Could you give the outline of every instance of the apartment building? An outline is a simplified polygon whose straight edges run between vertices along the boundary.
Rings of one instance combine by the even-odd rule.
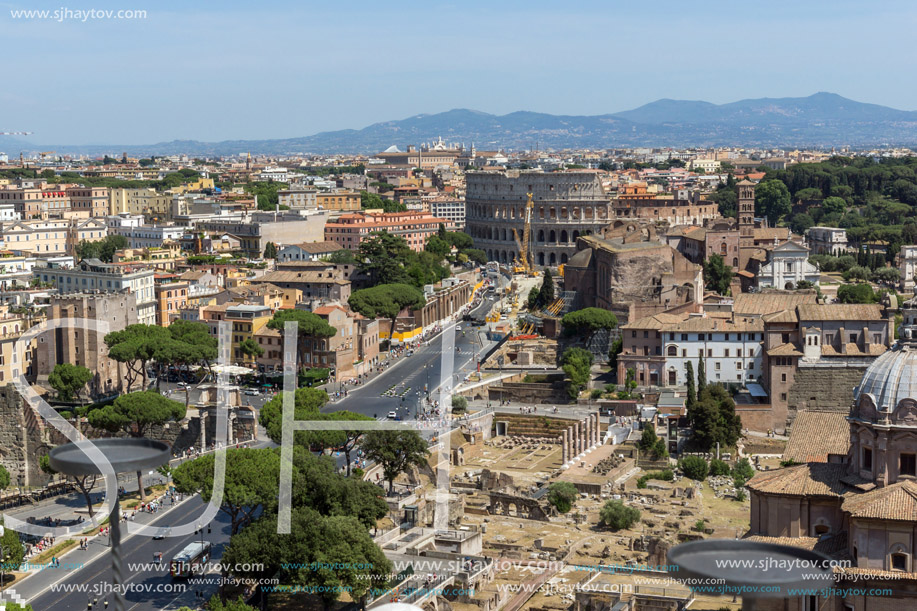
[[[110,189],[109,214],[114,215],[125,213],[133,215],[143,215],[163,219],[168,218],[171,211],[172,201],[172,194],[161,194],[152,189]]]
[[[286,189],[277,191],[279,206],[285,206],[291,209],[313,209],[318,207],[317,200],[317,189]]]
[[[60,215],[70,210],[70,198],[66,190],[55,186],[54,188],[24,188],[10,187],[0,190],[0,204],[11,204],[22,219],[29,219]]]
[[[165,241],[171,241],[178,242],[187,230],[187,228],[176,226],[165,226],[149,225],[129,226],[125,227],[124,225],[112,229],[112,233],[124,236],[127,239],[129,248],[138,249],[161,247]]]
[[[29,381],[34,379],[33,359],[38,343],[37,339],[32,341],[25,349],[20,358],[15,349],[21,335],[33,325],[40,321],[27,314],[10,312],[8,305],[0,306],[0,385],[7,385],[22,373]]]
[[[698,191],[680,190],[671,195],[660,195],[649,193],[645,184],[625,185],[619,189],[618,196],[612,199],[612,212],[617,222],[629,219],[650,219],[654,221],[664,221],[671,225],[702,225],[706,220],[720,217],[718,207],[714,202],[706,200]]]
[[[76,245],[83,241],[96,241],[104,239],[108,233],[104,223],[98,219],[32,219],[0,223],[0,232],[6,249],[42,257],[51,256],[60,256],[74,253]]]
[[[325,240],[324,231],[329,212],[324,210],[310,211],[255,212],[248,215],[241,221],[222,221],[214,220],[198,223],[195,229],[209,233],[227,233],[239,239],[241,248],[254,257],[261,257],[268,242],[272,242],[279,247],[284,245]]]
[[[75,186],[67,189],[66,192],[70,199],[70,204],[71,210],[87,217],[103,217],[109,214],[110,206],[110,196],[108,187],[93,187]]]
[[[174,320],[179,319],[181,310],[188,305],[189,283],[178,281],[176,274],[157,274],[154,278],[154,288],[156,303],[156,324],[160,326],[169,326]]]
[[[636,320],[622,326],[623,351],[618,358],[618,377],[624,381],[628,369],[634,369],[637,384],[652,386],[681,386],[686,384],[686,365],[690,361],[695,372],[703,359],[707,381],[744,385],[750,381],[755,381],[763,374],[763,358],[762,347],[764,323],[760,317],[734,316],[730,313],[720,314],[689,313],[675,314],[662,313]]]
[[[357,251],[361,242],[382,231],[403,237],[411,249],[418,252],[423,251],[428,238],[437,233],[440,224],[445,224],[447,220],[433,216],[430,212],[413,211],[411,212],[385,213],[362,213],[346,214],[326,224],[324,230],[325,240],[337,242],[344,248]]]
[[[446,227],[452,231],[463,230],[465,226],[465,218],[466,210],[464,200],[452,199],[439,199],[429,201],[429,210],[434,217],[441,218],[446,220]]]
[[[156,324],[156,301],[154,289],[154,278],[155,270],[150,267],[133,264],[107,264],[95,259],[82,260],[72,268],[65,268],[57,265],[34,270],[33,275],[43,282],[54,284],[59,294],[63,295],[76,292],[84,292],[119,293],[126,290],[134,295],[137,321],[142,324]]]
[[[346,190],[333,190],[328,192],[318,192],[316,195],[316,204],[319,208],[327,210],[349,212],[361,210],[361,197],[359,192]]]

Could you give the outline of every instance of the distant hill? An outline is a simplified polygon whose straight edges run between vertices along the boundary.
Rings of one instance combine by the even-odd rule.
[[[401,120],[376,123],[365,128],[326,132],[304,137],[274,140],[239,140],[210,143],[186,140],[139,146],[32,146],[34,150],[95,154],[127,152],[132,155],[162,155],[182,153],[193,155],[229,155],[246,151],[269,154],[300,153],[376,153],[394,144],[403,150],[407,145],[430,141],[440,137],[449,142],[475,143],[478,149],[542,149],[683,146],[842,146],[917,145],[917,113],[853,101],[831,93],[818,93],[804,98],[762,98],[717,105],[702,101],[659,100],[629,111],[596,116],[567,116],[521,111],[499,116],[473,110],[457,109],[435,114],[421,114]]]

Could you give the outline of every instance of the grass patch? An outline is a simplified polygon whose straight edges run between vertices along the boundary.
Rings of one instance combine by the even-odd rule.
[[[52,557],[59,558],[60,556],[71,548],[76,546],[78,543],[78,539],[71,539],[54,545],[28,561],[32,563],[37,564],[47,563]]]

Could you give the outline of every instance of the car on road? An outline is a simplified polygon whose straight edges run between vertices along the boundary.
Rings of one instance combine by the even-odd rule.
[[[395,419],[399,416],[398,415],[396,411],[390,411],[387,416],[387,417],[391,419]]]
[[[248,389],[244,391],[244,394],[248,396],[260,396],[260,392],[256,389]]]

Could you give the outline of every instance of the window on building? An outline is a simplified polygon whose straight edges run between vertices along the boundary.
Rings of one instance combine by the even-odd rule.
[[[781,376],[781,382],[786,382],[787,380],[787,375],[786,373],[782,373]]]
[[[720,362],[718,361],[716,361],[714,365],[714,369],[718,371],[720,370]]]
[[[899,461],[899,471],[900,475],[913,476],[917,476],[917,454],[911,453],[901,453]]]
[[[727,348],[725,349],[724,350],[724,357],[729,358],[730,356],[730,350],[731,349]],[[727,338],[728,340],[728,337]]]
[[[787,399],[787,393],[781,393],[780,397],[782,401],[786,401]]]
[[[851,333],[850,336],[849,342],[852,343],[857,343],[858,341],[858,334],[856,333]]]
[[[673,345],[674,346],[668,346],[667,351],[667,356],[677,356],[677,347]]]
[[[892,570],[906,572],[907,570],[908,559],[908,555],[904,553],[891,553],[891,566]]]
[[[862,469],[872,471],[872,449],[867,447],[863,448],[862,457]]]
[[[681,340],[684,341],[688,341],[688,334],[681,334]]]

